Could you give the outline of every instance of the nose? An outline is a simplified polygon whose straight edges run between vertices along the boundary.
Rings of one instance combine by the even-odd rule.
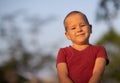
[[[78,32],[81,32],[82,31],[82,27],[78,26],[77,29]]]

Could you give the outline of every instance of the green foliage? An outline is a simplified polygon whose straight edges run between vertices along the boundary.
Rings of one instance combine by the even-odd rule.
[[[18,65],[17,61],[13,58],[12,58],[3,66],[3,70],[6,71],[12,69],[16,69],[17,67],[17,63]]]
[[[105,33],[107,34],[103,34],[103,35],[98,41],[96,44],[99,45],[104,45],[107,51],[108,56],[110,61],[109,65],[106,68],[106,72],[105,70],[104,78],[102,83],[120,83],[120,65],[119,67],[120,59],[120,35],[115,32],[113,26],[114,28],[113,23],[115,22],[113,22],[117,17],[119,15],[118,12],[119,14],[120,4],[120,0],[100,0],[98,7],[96,11],[96,18],[97,22],[102,21],[106,22],[107,26],[111,29],[107,32]]]
[[[112,27],[107,33],[103,35],[101,39],[95,44],[99,44],[97,45],[102,44],[106,42],[110,42],[115,44],[119,46],[120,48],[120,35],[117,34],[113,29]]]
[[[120,35],[119,35],[111,28],[107,33],[102,36],[102,37],[96,44],[100,45],[104,45],[107,51],[107,52],[110,62],[108,66],[106,68],[103,80],[105,80],[103,82],[110,80],[116,81],[120,81],[120,64],[119,66],[120,60]],[[114,49],[111,48],[115,47],[114,48]]]
[[[32,73],[35,77],[37,77],[36,75],[38,72],[46,67],[51,71],[50,72],[55,70],[51,70],[50,69],[53,69],[53,64],[55,59],[54,58],[52,52],[48,53],[50,54],[44,52],[43,49],[47,48],[48,47],[43,47],[41,46],[39,40],[40,42],[40,38],[41,39],[39,34],[40,34],[42,26],[47,24],[55,20],[55,17],[48,16],[50,17],[43,19],[39,18],[41,17],[35,16],[26,17],[26,15],[19,13],[22,11],[17,12],[19,11],[9,14],[5,14],[4,16],[0,17],[0,36],[1,44],[5,44],[3,47],[4,49],[0,49],[0,56],[2,56],[6,55],[7,57],[12,59],[8,59],[8,61],[0,66],[0,83],[5,83],[7,82],[2,82],[6,80],[5,78],[4,80],[4,75],[6,75],[6,73],[9,77],[9,73],[7,72],[15,73],[16,76],[14,76],[19,78],[19,80],[18,81],[22,79],[20,78],[24,79],[24,74],[24,73],[28,72]],[[21,31],[21,24],[19,24],[19,15],[21,20],[22,18],[23,23],[22,25],[27,25],[27,26],[24,33],[26,33],[27,34],[23,34],[22,29]],[[28,78],[27,75],[25,77]],[[25,37],[22,36],[25,35]],[[20,83],[19,82],[15,82],[18,83]],[[54,73],[56,72],[51,72]],[[2,48],[2,45],[1,47]],[[18,74],[19,73],[21,74]]]
[[[11,83],[11,78],[13,80],[14,78],[14,82],[17,83],[22,83],[28,80],[18,74],[17,69],[18,63],[16,59],[15,58],[11,58],[9,61],[4,64],[5,65],[0,66],[0,83]]]

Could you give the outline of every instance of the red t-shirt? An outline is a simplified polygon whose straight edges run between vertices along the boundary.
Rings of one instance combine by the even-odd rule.
[[[109,60],[108,62],[108,58],[105,50],[103,46],[99,46],[89,45],[88,47],[81,51],[79,51],[70,46],[69,47],[61,48],[60,49],[58,53],[56,64],[63,62],[67,64],[69,75],[69,76],[73,81],[75,83],[88,83],[89,80],[92,75],[93,70],[96,58],[101,57],[105,58],[107,63],[105,64],[108,64]]]

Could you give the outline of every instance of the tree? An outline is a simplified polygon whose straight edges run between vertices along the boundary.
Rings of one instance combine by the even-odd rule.
[[[120,75],[119,71],[120,73],[120,68],[119,64],[120,60],[120,35],[116,34],[114,30],[112,29],[111,29],[105,34],[104,35],[100,40],[99,39],[97,43],[98,45],[101,44],[99,45],[103,44],[105,47],[107,51],[108,56],[110,61],[110,63],[107,67],[105,73],[103,81],[103,83],[109,83],[107,82],[112,83],[119,83],[120,81]]]
[[[118,12],[120,8],[120,0],[101,0],[97,10],[97,14],[96,14],[98,22],[99,21],[105,21],[110,29],[109,30],[109,31],[100,38],[96,44],[103,44],[105,47],[107,51],[108,56],[110,60],[110,64],[107,66],[103,80],[103,83],[119,83],[120,81],[120,65],[119,67],[120,59],[120,35],[115,32],[114,27],[112,22],[114,21],[118,14]]]
[[[22,75],[26,72],[29,72],[33,74],[34,74],[47,66],[51,70],[54,60],[55,60],[52,53],[44,53],[43,50],[40,45],[40,42],[38,42],[40,34],[40,32],[42,28],[42,26],[55,20],[55,18],[56,17],[52,16],[47,17],[49,18],[43,19],[38,16],[32,16],[24,15],[27,14],[22,12],[22,11],[16,11],[10,14],[7,14],[1,17],[0,24],[0,40],[2,49],[1,47],[0,52],[0,56],[4,57],[5,56],[9,58],[6,62],[8,63],[1,64],[1,68],[5,68],[8,69],[11,67],[14,68],[12,65],[16,64],[14,65],[18,68],[15,69],[17,73],[18,74],[26,78],[26,76]],[[11,59],[12,56],[14,58],[16,62],[12,63],[10,63]],[[22,30],[25,27],[29,29],[26,31]],[[2,65],[8,65],[9,62],[9,64],[10,66],[6,66],[9,68],[7,68]],[[25,34],[27,34],[27,42],[26,39]],[[28,38],[29,36],[30,38],[30,39]],[[22,24],[23,26],[20,25]],[[30,48],[32,49],[27,49]],[[24,31],[24,33],[22,32]],[[52,48],[51,49],[52,51]]]
[[[113,28],[111,27],[113,27],[112,23],[115,19],[116,18],[117,18],[119,12],[120,6],[120,0],[100,0],[96,13],[96,20],[99,21],[103,21],[107,23],[109,27]]]

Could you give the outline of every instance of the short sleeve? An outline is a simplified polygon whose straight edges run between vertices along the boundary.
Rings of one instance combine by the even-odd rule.
[[[61,49],[58,51],[56,62],[56,66],[58,63],[65,62],[66,62],[65,53],[63,48],[59,48]]]
[[[106,59],[106,65],[110,64],[109,63],[109,61],[105,48],[103,46],[99,46],[98,53],[97,54],[97,58],[100,57],[102,57]]]

